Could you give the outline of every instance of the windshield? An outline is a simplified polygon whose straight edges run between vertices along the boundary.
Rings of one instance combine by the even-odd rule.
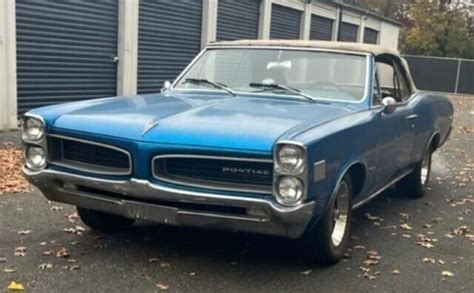
[[[255,49],[237,48],[227,49],[208,49],[181,78],[175,85],[175,89],[209,89],[220,90],[208,82],[218,84],[236,92],[285,94],[297,96],[297,92],[318,99],[353,102],[360,101],[364,96],[366,86],[367,66],[367,56],[344,53],[282,49]],[[197,79],[202,82],[189,82]]]

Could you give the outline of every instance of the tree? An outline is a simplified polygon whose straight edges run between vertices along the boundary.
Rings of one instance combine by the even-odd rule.
[[[418,0],[411,5],[407,15],[412,22],[410,26],[406,28],[402,34],[401,44],[403,53],[410,54],[449,57],[473,57],[474,39],[470,16],[464,4],[460,1],[446,0]]]
[[[367,9],[400,22],[402,27],[401,38],[400,43],[402,52],[406,54],[459,57],[474,59],[474,5],[465,0],[348,0],[344,0],[346,3]]]

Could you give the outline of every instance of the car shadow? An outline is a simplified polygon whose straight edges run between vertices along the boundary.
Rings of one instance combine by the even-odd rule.
[[[305,259],[298,241],[283,238],[241,233],[233,233],[226,231],[215,231],[192,228],[173,227],[144,222],[138,222],[129,230],[116,234],[104,235],[100,237],[106,242],[110,244],[109,251],[113,250],[118,254],[126,252],[127,255],[136,255],[142,257],[176,260],[193,258],[210,259],[214,262],[237,264],[249,264],[253,266],[270,267],[276,265],[283,265],[288,268],[301,269],[309,267],[316,269],[319,267],[309,263]],[[413,201],[405,197],[393,195],[391,191],[387,191],[364,206],[354,211],[352,222],[352,232],[349,247],[360,244],[360,239],[372,234],[377,239],[376,234],[385,232],[366,218],[367,213],[380,215],[382,217],[387,214],[396,215],[409,207]],[[85,233],[94,238],[96,233],[92,231]],[[382,226],[387,224],[382,222]]]

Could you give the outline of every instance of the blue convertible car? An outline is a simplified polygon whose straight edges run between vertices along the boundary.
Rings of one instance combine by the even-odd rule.
[[[453,108],[448,99],[437,94],[416,91],[405,62],[395,51],[377,46],[348,43],[305,41],[243,41],[216,42],[208,45],[172,83],[166,82],[161,93],[91,100],[39,108],[25,114],[22,123],[25,159],[24,174],[48,199],[75,205],[83,222],[94,229],[109,231],[125,228],[138,219],[172,225],[191,226],[276,235],[300,239],[307,258],[324,263],[333,263],[340,260],[348,245],[351,212],[394,184],[406,195],[416,198],[422,197],[429,180],[432,154],[449,136],[453,119]]]

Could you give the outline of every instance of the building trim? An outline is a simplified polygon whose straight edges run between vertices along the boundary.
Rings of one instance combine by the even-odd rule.
[[[216,41],[217,29],[218,5],[218,0],[203,0],[202,17],[201,41],[201,46],[203,47],[208,43]]]
[[[311,3],[305,3],[304,7],[304,11],[301,16],[301,20],[300,22],[301,26],[300,31],[300,39],[307,40],[311,39],[310,38],[311,23],[312,13],[312,7]]]
[[[6,1],[0,1],[0,130],[15,129],[18,127],[17,107],[17,84],[16,61],[16,21],[15,0],[8,0]]]
[[[272,7],[272,0],[263,0],[261,1],[260,10],[259,29],[258,38],[261,39],[268,39],[270,38],[270,34]]]
[[[117,79],[117,95],[135,95],[137,92],[137,83],[138,75],[137,71],[138,55],[138,44],[139,8],[139,1],[131,0],[119,0],[118,23],[118,56]]]
[[[290,8],[301,11],[304,11],[305,9],[305,3],[301,2],[297,0],[296,1],[294,0],[293,1],[289,0],[273,0],[271,4],[275,4]]]

